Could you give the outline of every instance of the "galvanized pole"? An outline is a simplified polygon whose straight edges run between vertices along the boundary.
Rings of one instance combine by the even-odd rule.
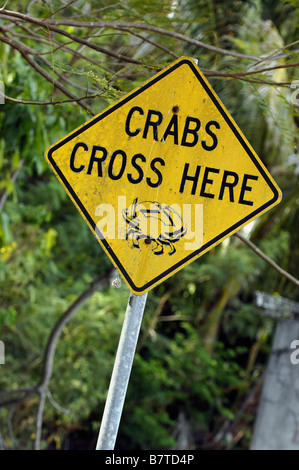
[[[116,356],[107,397],[101,425],[97,443],[96,450],[113,450],[114,448],[126,394],[128,384],[133,362],[140,329],[147,297],[147,293],[139,296],[130,293]]]

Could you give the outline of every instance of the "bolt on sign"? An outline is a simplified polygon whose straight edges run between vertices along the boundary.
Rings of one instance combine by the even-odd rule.
[[[134,294],[143,294],[209,250],[278,203],[281,198],[281,191],[193,60],[189,58],[182,57],[114,104],[50,147],[46,153],[46,159],[103,248]]]

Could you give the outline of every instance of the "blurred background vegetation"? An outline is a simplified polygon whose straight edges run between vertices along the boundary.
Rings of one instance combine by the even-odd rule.
[[[243,233],[285,270],[298,276],[299,254],[298,124],[299,108],[290,101],[291,81],[299,79],[298,68],[292,66],[298,59],[299,2],[295,0],[206,0],[112,1],[78,0],[67,3],[57,0],[18,1],[10,0],[5,8],[41,20],[62,20],[58,27],[107,51],[102,52],[36,24],[0,13],[0,79],[5,85],[6,103],[0,106],[0,338],[5,344],[5,365],[0,365],[0,392],[30,388],[40,381],[46,343],[55,323],[94,280],[108,277],[112,265],[44,160],[44,152],[53,143],[150,77],[157,71],[183,55],[194,57],[213,87],[283,191],[284,197],[280,204],[253,223]],[[275,326],[274,320],[258,315],[253,293],[257,290],[299,301],[298,289],[261,259],[236,237],[232,237],[154,289],[149,294],[116,446],[120,450],[155,449],[248,449],[259,398],[259,384],[266,365]],[[53,372],[45,405],[41,449],[94,449],[129,293],[124,283],[120,289],[107,287],[91,295],[64,327],[56,347]],[[2,446],[9,449],[31,449],[34,445],[39,394],[32,394],[28,399],[0,407],[0,434]],[[163,29],[219,48],[240,53],[239,57],[205,49],[197,44],[164,34]],[[97,95],[89,99],[52,105],[27,104],[23,102],[63,101],[72,98],[54,85],[54,79],[78,97]],[[155,26],[156,30],[91,26],[90,21],[113,22]],[[67,21],[84,21],[84,27],[71,26]],[[41,67],[53,80],[46,80],[36,68]],[[257,60],[248,60],[245,55],[256,56]]]

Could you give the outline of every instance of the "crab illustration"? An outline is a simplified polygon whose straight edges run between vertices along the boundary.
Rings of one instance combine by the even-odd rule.
[[[156,244],[152,250],[154,254],[159,255],[164,254],[164,245],[170,247],[169,255],[175,254],[176,250],[173,244],[179,240],[185,235],[187,230],[179,213],[169,206],[158,202],[146,201],[138,202],[138,198],[135,198],[132,204],[121,212],[127,224],[126,239],[132,238],[133,247],[140,248],[139,239],[145,239],[145,243],[150,244],[153,240]]]

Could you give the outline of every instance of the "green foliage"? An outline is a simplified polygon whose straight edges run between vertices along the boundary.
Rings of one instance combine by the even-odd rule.
[[[105,99],[111,99],[115,101],[121,97],[121,92],[113,87],[112,82],[114,76],[110,73],[109,79],[102,73],[98,73],[97,71],[91,70],[80,69],[63,64],[64,63],[54,62],[53,69],[65,72],[71,74],[75,74],[86,78],[87,84],[87,92],[90,86],[89,83],[93,86],[95,86],[97,90],[96,94],[105,96]]]
[[[124,441],[121,445],[130,448],[129,429],[135,429],[135,441],[140,449],[153,449],[174,447],[175,443],[169,430],[174,428],[179,413],[183,411],[191,422],[195,433],[199,430],[210,428],[212,416],[219,414],[231,418],[233,414],[229,407],[229,399],[224,389],[237,386],[242,380],[242,369],[234,361],[238,352],[232,349],[224,350],[223,345],[218,344],[214,354],[210,354],[203,345],[194,326],[188,323],[181,323],[180,330],[176,332],[171,340],[167,339],[158,333],[154,341],[147,341],[135,360],[128,392],[128,399],[124,411],[123,426],[121,432],[121,437]]]

